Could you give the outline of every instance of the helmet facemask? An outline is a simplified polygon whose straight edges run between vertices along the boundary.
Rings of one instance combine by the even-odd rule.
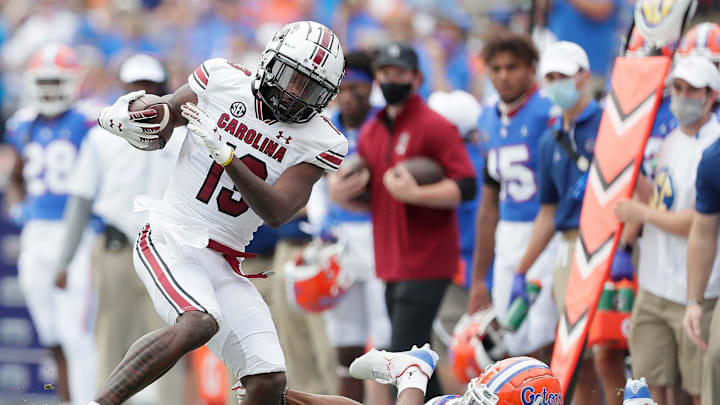
[[[323,110],[336,95],[338,89],[315,73],[279,53],[275,53],[264,68],[264,72],[258,90],[258,95],[261,99],[271,110],[277,119],[281,121],[300,123],[307,122],[317,113]]]
[[[494,394],[488,389],[487,385],[478,383],[475,378],[468,383],[468,384],[465,392],[460,401],[460,405],[497,405],[499,400],[498,396]]]
[[[77,87],[77,76],[75,72],[65,71],[61,69],[35,69],[27,72],[25,77],[28,94],[30,98],[30,102],[38,111],[42,115],[49,117],[54,117],[68,110],[71,106],[74,100]]]

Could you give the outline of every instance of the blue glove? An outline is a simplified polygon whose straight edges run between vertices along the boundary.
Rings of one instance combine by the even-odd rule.
[[[529,298],[526,291],[526,285],[525,274],[515,273],[512,286],[510,299],[508,308],[514,302],[517,297],[520,297],[524,299],[526,303],[529,303]]]
[[[634,275],[634,271],[631,254],[627,251],[619,247],[616,251],[610,270],[611,278],[614,281],[618,281],[624,279],[632,280]]]

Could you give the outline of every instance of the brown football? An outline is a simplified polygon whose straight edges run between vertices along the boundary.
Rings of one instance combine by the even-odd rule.
[[[347,158],[343,161],[341,170],[343,178],[358,173],[363,170],[367,170],[368,168],[367,162],[358,154],[356,153]],[[364,202],[369,200],[369,193],[370,183],[369,180],[367,186],[364,192],[353,198],[353,200]]]
[[[156,150],[164,148],[172,135],[174,127],[172,120],[172,115],[168,104],[164,102],[159,96],[150,94],[142,96],[138,99],[131,102],[128,109],[130,111],[140,111],[148,109],[152,109],[157,112],[157,116],[153,118],[145,119],[137,122],[147,123],[151,123],[160,125],[160,131],[157,140],[149,141],[149,146],[145,150]]]
[[[421,156],[416,156],[405,160],[399,163],[404,165],[419,185],[424,185],[436,183],[443,179],[445,175],[443,168],[433,160],[427,157]]]

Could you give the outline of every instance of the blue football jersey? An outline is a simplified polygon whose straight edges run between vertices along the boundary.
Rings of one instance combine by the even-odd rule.
[[[23,221],[36,219],[55,220],[62,219],[67,198],[67,179],[73,167],[79,148],[89,129],[96,125],[96,118],[74,108],[52,119],[47,119],[27,109],[18,111],[7,123],[6,141],[17,150],[23,161],[23,176],[26,188],[26,198],[23,204]]]
[[[510,114],[505,115],[500,112],[497,102],[488,108],[484,108],[479,123],[487,153],[486,169],[489,176],[500,184],[500,201],[499,212],[501,221],[533,221],[539,209],[538,188],[536,175],[539,143],[541,137],[557,118],[561,111],[546,97],[535,91],[524,104]]]

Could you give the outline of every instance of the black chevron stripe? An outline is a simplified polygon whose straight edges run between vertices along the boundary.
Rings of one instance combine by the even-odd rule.
[[[614,238],[615,232],[612,232],[606,240],[602,244],[598,246],[598,248],[591,252],[587,248],[582,232],[579,235],[579,239],[582,250],[583,255],[586,263],[589,263],[593,256],[599,251],[603,249],[606,245],[612,242]]]
[[[603,174],[602,170],[601,170],[597,159],[593,159],[591,166],[593,171],[597,172],[603,191],[607,191],[613,184],[629,170],[633,169],[635,159],[633,159],[613,178],[607,181]]]
[[[609,107],[615,109],[618,113],[619,118],[620,116],[621,123],[627,120],[631,116],[642,106],[650,99],[655,97],[657,90],[655,90],[648,94],[648,96],[639,103],[633,107],[633,109],[626,113],[622,110],[621,105],[618,98],[614,88],[612,88],[608,96],[612,103]]]

